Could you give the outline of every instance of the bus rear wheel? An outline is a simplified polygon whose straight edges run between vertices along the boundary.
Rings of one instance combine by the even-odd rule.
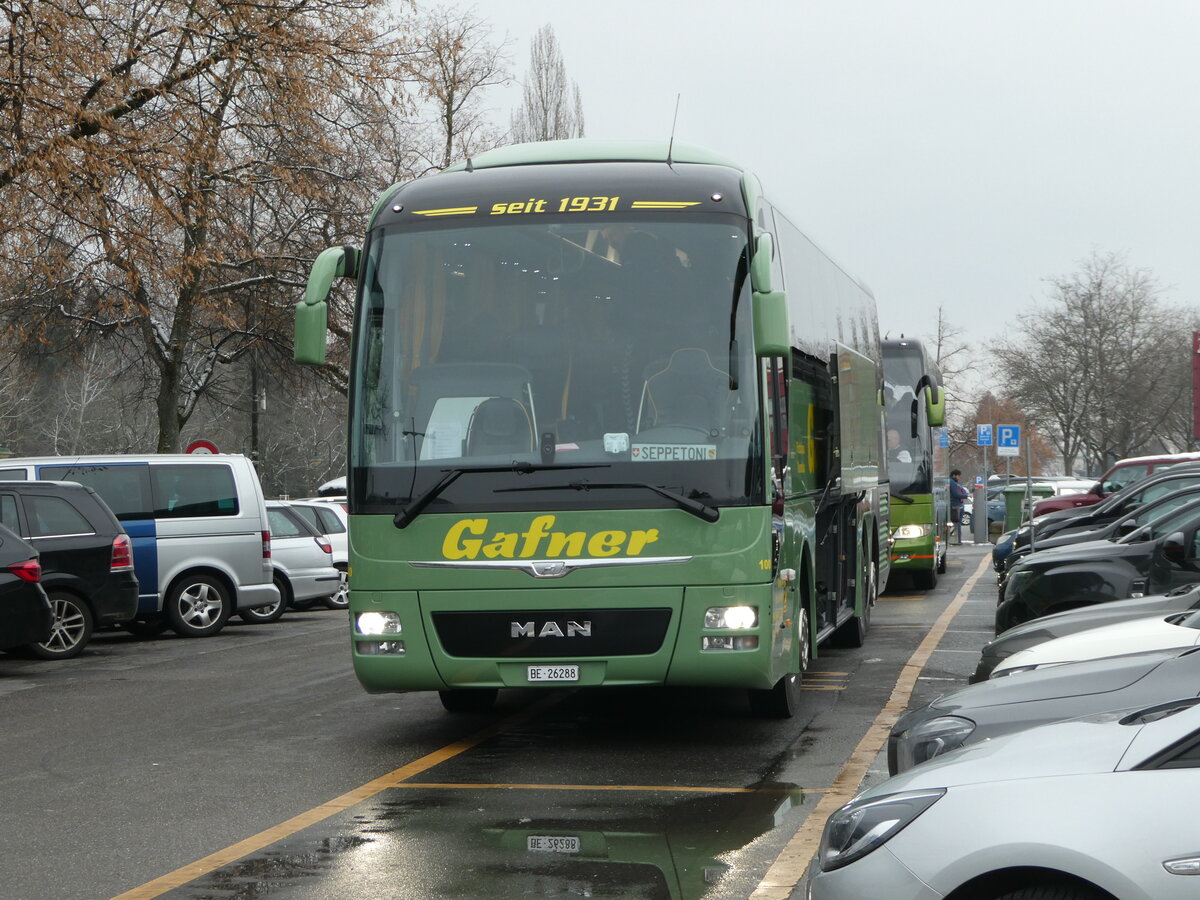
[[[471,688],[467,689],[445,690],[438,692],[442,705],[447,711],[455,713],[485,712],[491,709],[498,695],[498,688]]]

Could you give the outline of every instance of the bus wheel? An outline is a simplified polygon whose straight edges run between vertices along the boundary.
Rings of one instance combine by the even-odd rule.
[[[811,638],[809,628],[807,613],[807,608],[803,608],[799,614],[798,636],[800,652],[799,663],[801,673],[807,672],[811,662],[812,656]]]
[[[751,711],[755,716],[766,718],[791,718],[799,709],[802,676],[798,672],[783,676],[771,689],[752,689],[748,691]]]
[[[201,574],[183,577],[171,590],[166,607],[167,618],[173,630],[182,637],[205,637],[214,635],[223,629],[232,612],[232,602],[224,585],[213,577]]]
[[[858,648],[864,645],[869,626],[871,609],[875,602],[877,586],[875,561],[871,560],[865,565],[863,575],[865,583],[862,615],[853,615],[836,630],[832,637],[833,645],[840,648]]]
[[[937,562],[936,571],[939,574],[945,574],[947,570],[947,565],[948,549],[943,542],[942,552]]]
[[[468,689],[445,690],[438,692],[442,705],[447,711],[457,713],[485,712],[491,709],[498,695],[498,689],[492,688],[472,688]]]
[[[921,571],[912,573],[913,582],[916,587],[923,590],[933,590],[937,585],[939,568],[935,565],[928,570]]]

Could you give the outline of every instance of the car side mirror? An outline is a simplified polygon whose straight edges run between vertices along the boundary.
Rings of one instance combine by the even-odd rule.
[[[1133,520],[1127,520],[1120,523],[1117,528],[1117,536],[1122,537],[1126,536],[1137,530],[1140,526]]]
[[[1181,530],[1170,534],[1163,540],[1162,547],[1164,556],[1171,562],[1182,565],[1186,561],[1187,547],[1187,538]]]

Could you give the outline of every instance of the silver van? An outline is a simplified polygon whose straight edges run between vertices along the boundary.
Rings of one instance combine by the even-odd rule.
[[[167,454],[21,458],[0,460],[0,480],[50,480],[79,482],[94,489],[117,516],[132,541],[135,573],[140,586],[137,619],[126,627],[138,634],[155,634],[168,626],[182,636],[199,637],[217,634],[235,612],[272,605],[281,599],[273,580],[268,519],[259,478],[249,458],[233,454]]]

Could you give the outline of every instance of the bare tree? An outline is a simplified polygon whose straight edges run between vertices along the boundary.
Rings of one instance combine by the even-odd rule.
[[[144,4],[99,3],[89,6],[52,2],[9,5],[8,69],[14,80],[0,104],[11,120],[6,167],[0,170],[0,209],[12,211],[0,250],[10,287],[25,313],[19,321],[65,319],[77,324],[76,339],[100,332],[114,334],[135,348],[156,409],[158,451],[179,450],[181,430],[220,377],[220,368],[288,330],[282,321],[315,248],[344,239],[348,215],[356,232],[376,185],[357,168],[375,157],[364,149],[397,111],[400,52],[373,0],[263,0],[251,5],[210,0],[157,0]]]
[[[1173,410],[1184,400],[1183,384],[1175,377],[1182,354],[1162,351],[1180,336],[1178,322],[1186,317],[1161,301],[1159,285],[1146,270],[1129,268],[1119,254],[1092,254],[1074,274],[1049,280],[1053,293],[1050,305],[1041,311],[1017,316],[1017,328],[994,350],[1003,391],[1051,434],[1070,474],[1081,457],[1090,467],[1102,468],[1112,461],[1145,450],[1160,450],[1163,429]]]
[[[547,24],[540,29],[532,40],[529,66],[523,92],[523,104],[512,114],[511,133],[514,142],[533,142],[584,137],[584,119],[580,92],[577,83],[568,81],[560,50],[551,25]]]
[[[430,107],[438,144],[428,156],[430,168],[442,169],[458,158],[466,158],[500,145],[503,136],[487,117],[480,97],[486,88],[507,83],[509,78],[504,46],[490,43],[491,27],[473,13],[442,8],[420,15],[413,24],[413,49],[406,67],[417,84],[420,99]]]

